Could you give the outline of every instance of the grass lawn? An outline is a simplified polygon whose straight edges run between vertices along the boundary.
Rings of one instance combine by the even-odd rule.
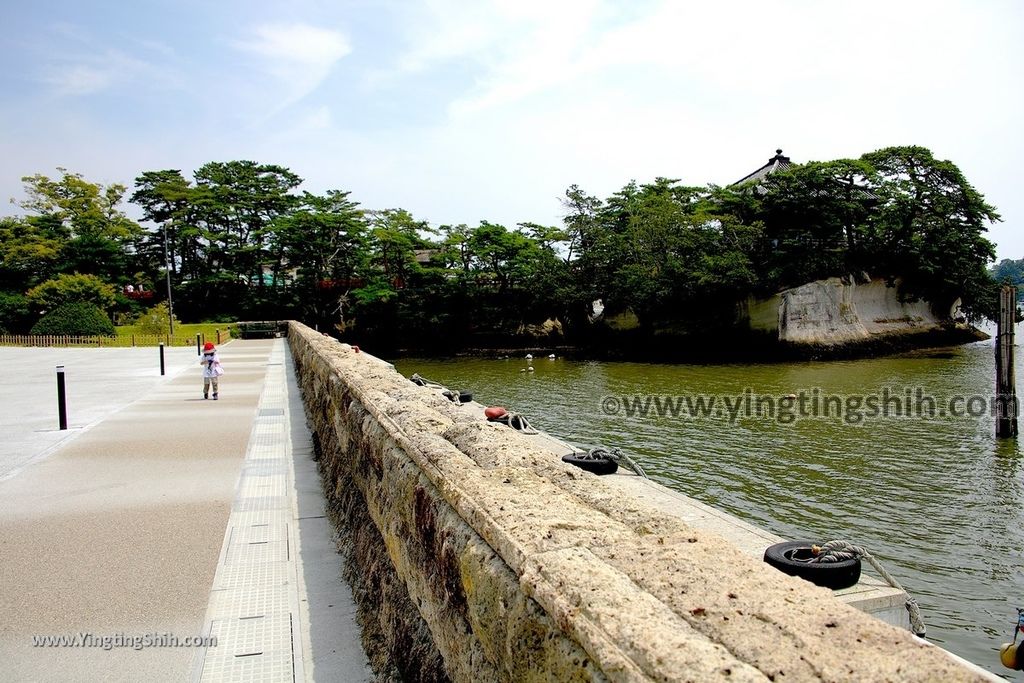
[[[180,323],[174,325],[174,345],[194,343],[196,335],[200,335],[203,340],[217,342],[217,329],[221,332],[222,339],[226,341],[229,330],[233,332],[233,338],[239,336],[233,331],[234,323],[207,323],[185,324]],[[115,330],[117,338],[129,338],[135,335],[140,341],[144,338],[149,338],[153,336],[142,331],[132,324],[123,326],[116,326]],[[160,336],[166,335],[166,329]]]

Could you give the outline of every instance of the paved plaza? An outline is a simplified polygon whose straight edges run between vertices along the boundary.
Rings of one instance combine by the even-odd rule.
[[[201,373],[195,348],[166,349],[166,375],[160,376],[158,349],[0,348],[0,399],[0,587],[0,679],[37,681],[326,680],[363,681],[371,678],[359,643],[350,591],[342,582],[286,341],[232,341],[219,349],[225,369],[219,401],[203,400]],[[58,431],[55,365],[65,366],[69,430]],[[216,638],[216,647],[192,646],[187,638]]]

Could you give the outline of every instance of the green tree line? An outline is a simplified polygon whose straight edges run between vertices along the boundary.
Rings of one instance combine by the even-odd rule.
[[[64,301],[90,301],[114,316],[130,318],[166,298],[165,280],[169,271],[175,315],[183,321],[296,318],[352,340],[375,340],[387,346],[459,346],[502,342],[545,320],[558,320],[569,341],[594,334],[592,302],[601,301],[606,315],[629,310],[641,330],[697,334],[731,328],[738,302],[823,277],[864,273],[901,281],[905,296],[925,298],[943,311],[959,296],[970,316],[991,315],[995,283],[988,269],[995,249],[984,233],[999,216],[952,162],[939,160],[923,147],[892,147],[851,159],[793,165],[746,186],[690,186],[662,177],[645,184],[632,181],[603,200],[574,185],[565,192],[563,225],[550,226],[524,222],[512,227],[491,223],[434,226],[402,209],[364,209],[343,189],[314,194],[300,190],[302,179],[287,168],[248,161],[208,162],[187,179],[179,170],[146,171],[136,177],[130,196],[125,185],[102,186],[60,168],[60,177],[26,176],[22,215],[0,218],[0,328],[24,332],[46,310]],[[130,219],[122,206],[126,198],[141,211],[142,223]]]

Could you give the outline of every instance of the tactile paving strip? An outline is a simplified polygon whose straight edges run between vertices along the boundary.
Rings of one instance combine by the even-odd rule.
[[[274,541],[289,541],[288,523],[257,523],[252,524],[232,526],[229,531],[228,545],[242,544],[263,543]]]
[[[243,681],[291,682],[301,678],[302,664],[296,622],[298,615],[298,582],[295,553],[291,546],[295,537],[291,479],[289,463],[290,451],[289,425],[285,405],[284,341],[276,340],[268,365],[264,384],[211,592],[205,623],[209,634],[217,638],[217,646],[209,648],[204,653],[199,679],[204,682]]]
[[[240,615],[259,616],[279,612],[290,612],[290,598],[289,594],[290,582],[286,581],[273,582],[255,587],[248,585],[228,589],[211,591],[211,596],[209,607],[217,611],[231,611]]]
[[[210,657],[209,650],[204,665],[202,680],[252,682],[293,681],[292,616],[291,612],[284,612],[250,617],[217,619],[212,622],[210,634],[217,638],[218,646],[216,655]]]

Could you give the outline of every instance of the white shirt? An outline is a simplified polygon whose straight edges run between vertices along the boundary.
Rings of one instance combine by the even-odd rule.
[[[215,350],[210,352],[204,352],[201,362],[203,369],[203,378],[209,378],[218,377],[223,374],[223,370],[221,366],[217,352]]]

